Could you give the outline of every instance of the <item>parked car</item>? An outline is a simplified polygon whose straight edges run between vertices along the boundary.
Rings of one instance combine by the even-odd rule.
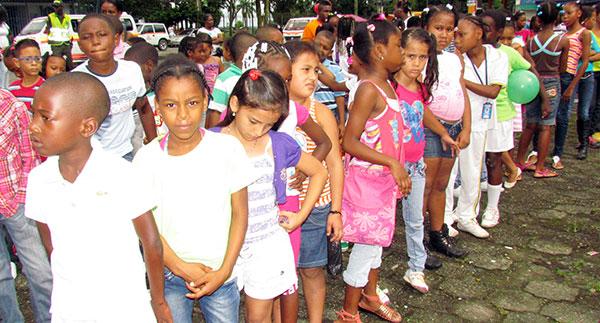
[[[33,39],[39,44],[42,55],[51,51],[50,45],[48,43],[48,36],[45,32],[48,18],[46,17],[37,17],[32,19],[21,31],[14,39],[15,43],[23,39]],[[79,39],[78,34],[78,30],[79,24],[85,15],[79,14],[70,14],[72,28],[75,34],[73,38],[72,57],[74,62],[78,63],[84,61],[88,57],[80,50],[78,43]],[[135,28],[135,22],[132,16],[126,13],[123,13],[120,18],[125,28],[130,35],[137,36],[137,31]]]
[[[191,28],[187,29],[184,29],[179,32],[173,37],[171,37],[171,39],[169,43],[169,46],[174,47],[178,47],[180,43],[183,38],[189,36],[193,37],[196,36],[197,29]]]
[[[284,40],[288,41],[301,38],[305,27],[311,20],[316,19],[316,17],[303,17],[299,18],[290,18],[283,29]]]
[[[159,50],[163,51],[167,49],[170,41],[170,37],[165,25],[161,23],[143,23],[137,25],[137,29],[139,33],[139,37],[143,38],[150,44],[158,47]]]

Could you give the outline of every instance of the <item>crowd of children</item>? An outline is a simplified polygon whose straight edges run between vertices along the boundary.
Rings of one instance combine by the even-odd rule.
[[[570,113],[577,96],[577,159],[586,159],[589,147],[600,147],[600,104],[596,84],[600,79],[600,7],[585,7],[576,2],[560,5],[548,0],[539,5],[528,29],[525,14],[518,12],[510,19],[500,10],[487,10],[475,16],[458,14],[451,6],[430,6],[406,28],[404,20],[394,24],[381,13],[361,24],[332,14],[332,2],[321,0],[316,8],[320,18],[310,25],[310,40],[284,42],[283,34],[273,26],[260,27],[255,34],[239,31],[223,43],[223,57],[213,56],[213,38],[205,33],[182,39],[178,53],[159,61],[157,49],[142,40],[124,37],[121,21],[105,14],[88,14],[78,25],[79,45],[88,59],[70,72],[66,57],[49,54],[42,56],[37,42],[25,39],[4,51],[5,72],[0,97],[0,223],[14,244],[28,280],[36,321],[155,322],[191,322],[196,300],[207,322],[238,322],[241,290],[244,294],[245,318],[248,322],[295,322],[298,318],[298,288],[303,288],[309,322],[322,322],[325,310],[327,253],[342,240],[353,243],[343,275],[345,294],[342,308],[336,312],[339,322],[360,322],[359,308],[396,323],[403,318],[377,291],[383,248],[392,244],[400,199],[409,261],[403,280],[421,293],[429,292],[424,269],[435,270],[443,264],[429,249],[449,257],[462,257],[468,253],[453,238],[462,231],[484,239],[500,221],[499,197],[532,170],[534,178],[559,177]],[[6,322],[22,322],[9,265],[7,239],[0,239],[0,313]],[[510,73],[527,69],[537,76],[541,89],[534,100],[521,106],[511,102],[507,88]],[[487,204],[480,217],[482,182],[486,182]],[[552,129],[556,125],[554,151],[548,156]],[[521,132],[516,153],[514,132]],[[552,168],[545,167],[550,155]]]

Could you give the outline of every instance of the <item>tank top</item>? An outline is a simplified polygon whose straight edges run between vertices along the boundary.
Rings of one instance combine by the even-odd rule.
[[[212,93],[216,79],[219,73],[219,65],[214,63],[209,63],[211,64],[203,64],[204,71],[204,75],[211,92]]]
[[[539,35],[535,35],[530,41],[529,45],[530,53],[535,62],[538,73],[543,76],[559,77],[560,59],[562,51],[557,51],[559,45],[563,37],[564,34],[554,33],[542,44],[539,38]],[[551,46],[552,42],[556,39],[554,46]]]
[[[326,183],[320,196],[315,206],[316,207],[323,206],[331,202],[331,190],[329,176],[328,177]],[[312,153],[316,149],[316,145],[314,141],[302,130],[299,127],[296,131],[304,137],[304,146],[301,146],[302,150],[307,153]],[[318,123],[315,110],[315,101],[312,97],[309,109],[309,114],[315,123]],[[305,198],[309,183],[308,177],[302,184],[302,190],[300,193],[300,199],[301,205]],[[323,166],[327,167],[326,163],[327,162],[323,161]]]
[[[594,62],[590,62],[590,63],[592,66],[593,71],[596,72],[600,71],[600,61],[596,61]],[[591,32],[591,34],[594,40],[600,45],[600,37],[599,37],[593,32]]]
[[[585,29],[583,26],[581,29],[576,32],[572,34],[568,34],[564,35],[569,39],[569,52],[568,56],[566,72],[570,74],[575,75],[577,71],[578,62],[582,55],[583,47],[582,41],[579,39],[581,34]]]
[[[261,155],[249,158],[256,173],[260,175],[257,180],[248,186],[248,225],[244,244],[253,243],[261,241],[281,230],[278,221],[278,210],[276,200],[275,188],[273,184],[274,170],[274,160],[269,151],[271,145],[271,141],[265,148],[265,152]]]
[[[465,103],[463,90],[460,81],[462,73],[462,68],[459,57],[452,53],[442,51],[442,53],[437,55],[439,71],[440,71],[437,84],[432,87],[432,100],[429,105],[429,109],[436,117],[446,121],[453,122],[460,120],[463,116],[464,112],[464,103]]]
[[[403,150],[403,140],[402,136],[404,128],[403,120],[398,99],[396,95],[393,99],[388,97],[383,90],[371,81],[364,80],[359,82],[359,86],[365,82],[371,83],[379,92],[382,97],[386,99],[387,106],[381,113],[373,118],[370,118],[366,121],[364,130],[360,137],[360,142],[372,149],[378,152],[392,156],[393,154],[400,155],[396,153]],[[353,158],[350,162],[350,164],[372,169],[383,169],[382,165],[373,164],[367,161],[360,160],[359,158]],[[397,157],[403,163],[404,155]]]

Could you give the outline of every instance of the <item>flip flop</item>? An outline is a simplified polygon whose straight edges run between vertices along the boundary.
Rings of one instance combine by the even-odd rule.
[[[525,162],[524,164],[516,163],[515,164],[517,167],[521,169],[521,171],[535,171],[536,168],[535,163]]]
[[[399,313],[389,306],[381,302],[377,296],[371,296],[367,295],[362,292],[363,299],[359,300],[358,307],[361,309],[374,314],[378,316],[384,320],[390,322],[402,322],[402,317]],[[374,302],[378,302],[378,308],[371,308],[366,304],[365,299]]]
[[[541,171],[536,171],[533,176],[534,178],[538,179],[551,178],[559,176],[560,175],[551,170],[546,168],[547,169],[545,169]]]
[[[508,180],[504,182],[504,187],[505,189],[509,189],[515,186],[518,181],[522,179],[522,170],[519,168],[517,168],[517,176],[515,181],[513,182],[509,182]]]

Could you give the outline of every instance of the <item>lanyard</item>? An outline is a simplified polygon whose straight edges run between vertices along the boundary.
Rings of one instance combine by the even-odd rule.
[[[477,77],[482,85],[488,85],[488,69],[487,52],[484,46],[484,52],[485,80],[485,84],[483,81],[478,72],[478,70],[476,66],[474,65],[473,61],[469,58],[473,67],[475,73]]]

